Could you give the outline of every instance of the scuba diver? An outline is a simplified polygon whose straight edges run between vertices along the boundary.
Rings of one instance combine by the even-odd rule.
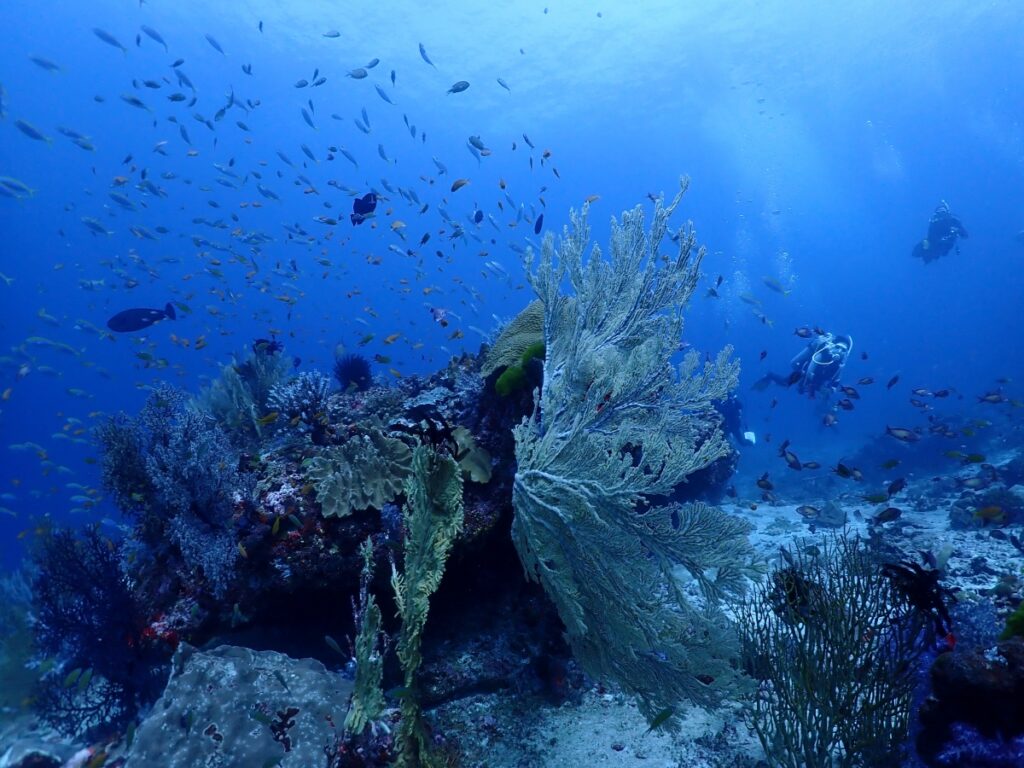
[[[813,398],[822,390],[830,391],[838,386],[841,372],[852,350],[854,340],[848,335],[834,335],[829,332],[824,332],[811,339],[806,347],[791,360],[791,373],[787,376],[769,373],[753,384],[753,389],[762,390],[773,383],[788,387],[798,383],[798,391]]]
[[[953,248],[959,255],[959,248],[956,242],[961,238],[968,238],[968,233],[958,218],[952,214],[947,203],[943,200],[936,208],[929,221],[927,235],[925,239],[915,244],[912,255],[928,263],[948,254]]]
[[[752,445],[756,444],[756,434],[745,426],[745,421],[742,414],[742,405],[736,394],[731,394],[722,401],[716,401],[713,406],[722,419],[721,429],[724,434],[733,441],[735,446]]]

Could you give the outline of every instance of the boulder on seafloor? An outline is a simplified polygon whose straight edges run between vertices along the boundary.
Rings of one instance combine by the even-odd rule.
[[[27,713],[12,717],[7,712],[0,716],[0,768],[62,768],[80,748],[63,737],[47,726],[40,724],[36,716]]]
[[[1016,525],[1024,522],[1024,485],[1016,485],[1009,487],[1002,484],[995,484],[981,491],[973,492],[964,492],[959,499],[952,504],[949,511],[950,527],[957,530],[998,526]]]
[[[1012,638],[997,644],[993,653],[982,647],[969,650],[944,653],[937,658],[931,669],[932,693],[921,705],[920,716],[921,727],[917,740],[918,750],[926,765],[938,768],[958,768],[975,765],[990,768],[1019,768],[1024,758],[1024,711],[1019,704],[1024,698],[1024,638]]]
[[[74,753],[74,748],[48,743],[41,743],[37,740],[25,739],[10,745],[0,756],[0,765],[4,768],[62,768]]]
[[[171,675],[164,693],[137,730],[128,757],[127,768],[213,768],[305,767],[325,764],[325,750],[333,748],[342,728],[352,683],[314,659],[294,659],[280,653],[225,645],[203,652],[183,643],[175,654]]]

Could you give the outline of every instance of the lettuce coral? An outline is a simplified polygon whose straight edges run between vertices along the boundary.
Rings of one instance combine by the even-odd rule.
[[[394,500],[401,493],[404,481],[411,471],[412,451],[408,445],[399,439],[389,437],[379,430],[374,429],[350,439],[342,445],[327,448],[318,456],[307,461],[307,477],[314,486],[325,517],[344,517],[354,511],[370,508],[380,509],[386,503]]]

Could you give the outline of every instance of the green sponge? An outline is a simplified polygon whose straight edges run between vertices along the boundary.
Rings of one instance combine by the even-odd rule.
[[[1018,605],[1015,611],[1008,616],[1005,628],[1000,636],[999,640],[1007,640],[1016,636],[1024,637],[1024,602]]]
[[[545,345],[543,341],[531,343],[524,351],[521,358],[521,364],[525,367],[532,359],[537,358],[543,360],[545,355]]]
[[[507,368],[498,378],[495,382],[494,387],[498,395],[505,397],[524,386],[526,381],[526,373],[524,368],[519,365],[514,365]]]

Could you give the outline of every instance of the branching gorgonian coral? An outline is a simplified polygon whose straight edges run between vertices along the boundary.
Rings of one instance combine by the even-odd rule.
[[[545,239],[537,269],[528,277],[544,307],[545,377],[533,415],[515,429],[517,472],[515,476],[513,538],[528,576],[541,583],[559,611],[576,658],[591,675],[613,679],[636,697],[648,718],[688,700],[709,705],[734,692],[741,681],[733,666],[738,652],[735,634],[718,606],[722,599],[739,593],[752,566],[746,523],[702,504],[651,506],[651,497],[668,494],[691,473],[710,464],[728,451],[712,406],[736,386],[739,368],[727,349],[703,365],[697,352],[690,352],[677,369],[670,363],[682,340],[683,312],[696,286],[703,252],[690,229],[679,231],[674,255],[660,252],[670,217],[685,191],[686,182],[668,207],[658,201],[649,233],[640,207],[613,221],[609,260],[596,246],[585,261],[590,234],[586,206],[565,231],[557,247],[551,234]],[[525,259],[528,272],[535,266],[532,250]],[[572,295],[560,292],[567,279]]]

